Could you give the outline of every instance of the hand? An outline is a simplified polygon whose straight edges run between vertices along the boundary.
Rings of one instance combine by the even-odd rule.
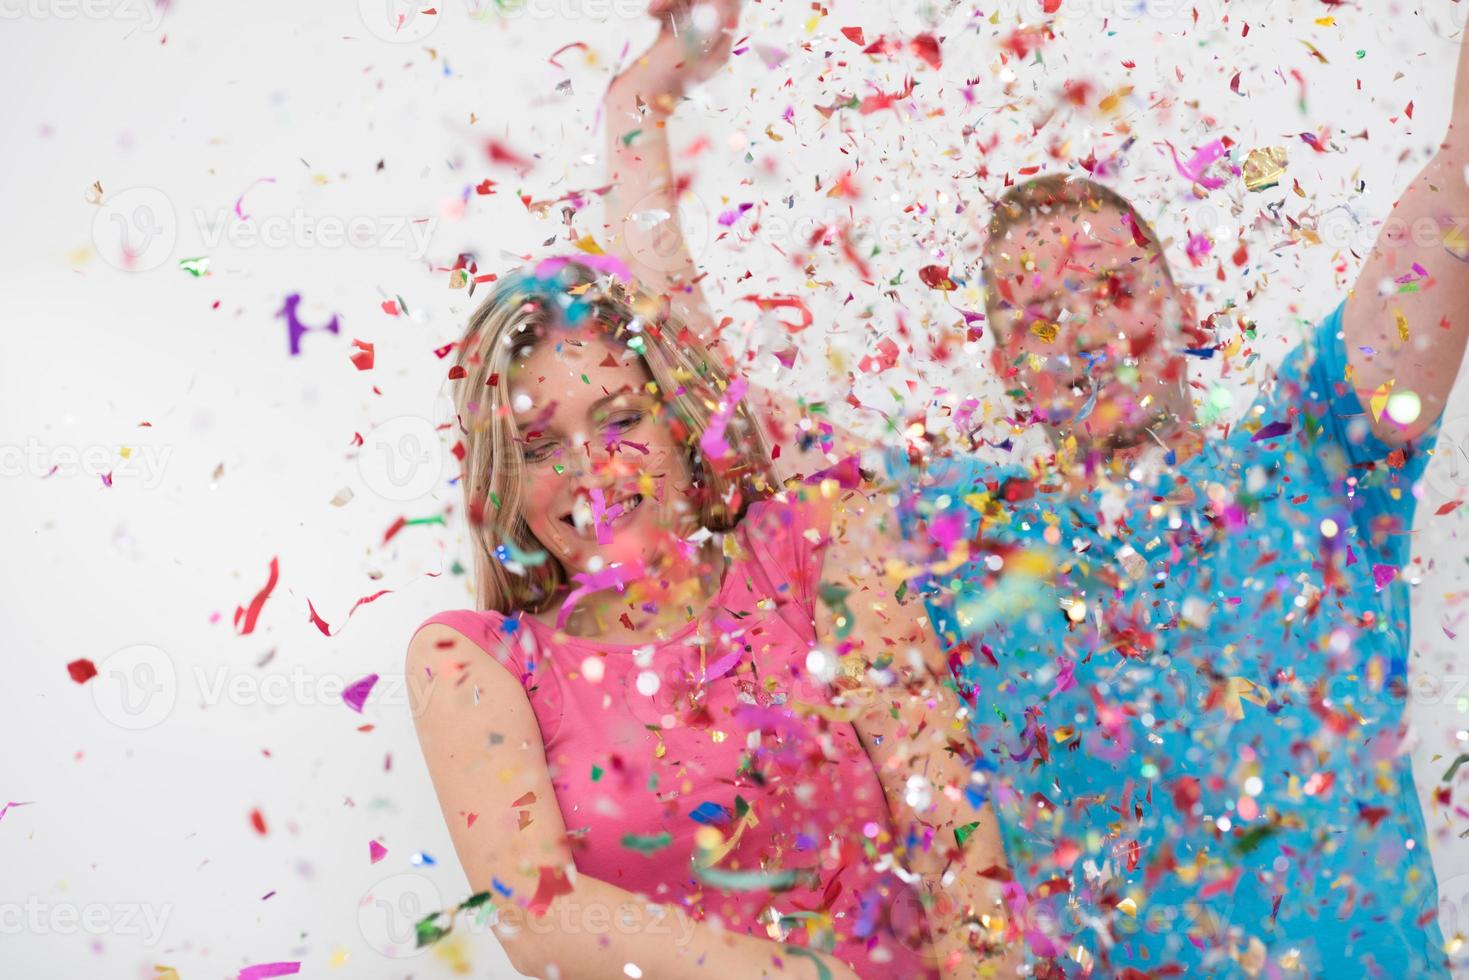
[[[613,81],[613,90],[631,90],[659,111],[671,112],[675,103],[692,87],[711,77],[728,61],[738,23],[741,0],[652,0],[648,13],[661,21],[659,34],[647,52]]]

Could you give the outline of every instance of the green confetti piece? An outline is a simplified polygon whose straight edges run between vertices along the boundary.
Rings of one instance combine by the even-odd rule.
[[[672,841],[672,836],[669,832],[665,831],[654,835],[645,835],[627,834],[622,837],[622,847],[647,855],[651,855],[668,847]]]
[[[738,871],[715,868],[695,867],[695,873],[698,878],[707,884],[728,890],[744,892],[761,890],[778,891],[788,890],[797,884],[801,876],[797,869],[785,869],[774,871]]]
[[[628,132],[621,137],[621,141],[624,147],[630,147],[635,140],[641,135],[642,129],[636,129]]]
[[[788,955],[803,957],[811,960],[815,963],[819,980],[831,980],[832,973],[821,957],[810,951],[800,947],[791,945],[787,945],[782,948]]]
[[[954,832],[957,845],[962,848],[965,844],[967,840],[980,825],[977,821],[956,828]]]
[[[179,264],[180,269],[197,278],[207,275],[210,263],[209,256],[180,259]]]
[[[1266,823],[1252,828],[1240,837],[1233,846],[1237,854],[1244,855],[1250,853],[1276,833],[1276,828]]]
[[[1469,754],[1461,754],[1456,759],[1443,777],[1441,781],[1446,783],[1452,780],[1461,766],[1467,761],[1469,761]]]
[[[591,770],[591,780],[594,782],[599,782],[604,772],[603,768],[594,764]]]
[[[493,505],[497,509],[501,509],[501,501],[497,493],[491,490],[489,497]]]

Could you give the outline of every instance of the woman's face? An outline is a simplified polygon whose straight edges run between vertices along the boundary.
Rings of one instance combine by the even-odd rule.
[[[685,445],[674,438],[659,396],[648,391],[650,375],[638,356],[593,324],[575,329],[549,328],[545,338],[513,363],[507,383],[522,458],[524,517],[536,539],[570,574],[595,571],[610,564],[643,562],[650,565],[698,528],[699,508]]]

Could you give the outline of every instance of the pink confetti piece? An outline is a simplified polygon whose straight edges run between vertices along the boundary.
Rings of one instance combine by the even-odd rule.
[[[237,217],[241,220],[246,220],[249,216],[243,213],[242,206],[245,196],[255,187],[261,183],[276,183],[276,177],[262,177],[254,181],[240,194],[235,203],[234,207],[234,211]]]
[[[30,805],[34,805],[34,801],[17,802],[13,801],[7,803],[4,807],[0,807],[0,820],[2,820],[11,808],[15,808]]]
[[[388,853],[387,849],[376,840],[369,841],[370,863],[375,864],[381,861]]]
[[[618,277],[624,282],[631,282],[633,277],[629,267],[619,259],[610,255],[557,256],[546,259],[537,264],[534,270],[535,277],[545,279],[550,277],[572,262],[578,263]]]
[[[366,700],[379,678],[378,674],[372,673],[355,682],[343,691],[342,697],[347,706],[360,714]]]
[[[1171,143],[1165,142],[1171,153],[1178,172],[1192,183],[1196,183],[1210,190],[1214,190],[1223,186],[1225,182],[1222,178],[1205,177],[1204,173],[1208,167],[1225,156],[1226,150],[1222,140],[1217,139],[1202,147],[1191,157],[1187,164],[1181,162],[1177,151]]]
[[[1381,564],[1374,564],[1372,568],[1373,580],[1378,592],[1389,585],[1398,576],[1399,570],[1396,566]]]
[[[728,425],[740,400],[744,395],[748,387],[747,381],[738,377],[732,380],[721,401],[720,406],[711,419],[700,438],[700,448],[705,460],[717,469],[723,469],[727,464],[732,451],[725,437]]]
[[[243,968],[238,973],[237,980],[266,980],[270,978],[296,974],[300,972],[300,961],[289,962],[282,961],[278,962],[258,964]]]
[[[579,585],[569,593],[558,611],[557,622],[557,629],[563,629],[576,603],[584,596],[609,588],[615,588],[620,592],[630,583],[646,576],[646,570],[641,561],[611,566],[594,573],[576,573],[571,578]]]

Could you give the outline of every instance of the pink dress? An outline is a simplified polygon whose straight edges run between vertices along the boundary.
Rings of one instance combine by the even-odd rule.
[[[805,706],[830,708],[829,691],[805,671],[807,653],[817,639],[814,621],[827,528],[811,526],[816,509],[789,492],[752,505],[734,533],[740,550],[729,563],[718,596],[701,615],[661,643],[621,644],[561,635],[533,616],[464,610],[439,613],[424,622],[447,625],[463,634],[521,679],[540,725],[550,773],[579,871],[658,901],[677,902],[698,919],[719,919],[731,930],[832,952],[864,977],[926,977],[919,955],[924,917],[916,892],[892,873],[875,867],[894,846],[891,817],[879,778],[850,721],[828,720]],[[700,824],[712,825],[736,845],[701,876],[691,861]]]

